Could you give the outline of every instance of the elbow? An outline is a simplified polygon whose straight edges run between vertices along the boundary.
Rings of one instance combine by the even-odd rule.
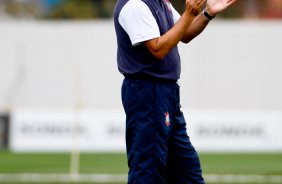
[[[151,52],[153,56],[159,60],[163,60],[166,54],[161,52],[155,51],[156,52]]]
[[[186,40],[184,39],[180,41],[183,42],[181,43],[187,44],[191,41],[190,40]]]
[[[168,54],[169,50],[166,50],[158,48],[152,48],[148,50],[150,51],[150,52],[153,56],[159,60],[163,60],[166,55]]]
[[[163,60],[166,55],[167,55],[169,51],[170,50],[163,46],[160,46],[159,42],[157,41],[160,39],[156,38],[145,42],[144,43],[145,46],[148,50],[155,58],[159,60]]]
[[[159,60],[165,59],[163,58],[165,57],[167,53],[166,53],[162,50],[161,49],[157,49],[149,48],[149,51],[151,54],[152,55]]]
[[[193,40],[196,36],[192,34],[187,34],[183,36],[181,40],[181,42],[187,44]]]
[[[187,44],[190,42],[187,40],[181,40],[182,43]]]
[[[181,41],[182,43],[187,44],[193,39],[187,38],[183,38]]]

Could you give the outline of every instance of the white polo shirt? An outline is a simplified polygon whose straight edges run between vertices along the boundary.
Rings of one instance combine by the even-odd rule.
[[[145,41],[159,37],[160,37],[160,33],[159,28],[154,16],[149,8],[146,3],[145,3],[141,0],[129,0],[126,4],[122,9],[119,16],[118,20],[123,29],[126,31],[130,38],[132,45],[137,45]],[[173,14],[173,19],[175,24],[178,21],[181,16],[180,15],[174,8],[171,3],[165,0],[164,0]]]

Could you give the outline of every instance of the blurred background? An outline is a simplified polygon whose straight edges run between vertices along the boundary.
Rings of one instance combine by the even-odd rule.
[[[116,67],[116,52],[117,48],[112,16],[116,0],[0,0],[0,183],[46,183],[50,184],[61,183],[126,183],[127,168],[125,151],[124,130],[125,117],[120,100],[120,89],[123,78]],[[182,106],[187,122],[188,133],[201,158],[204,175],[208,183],[227,183],[262,184],[282,183],[282,58],[281,54],[282,32],[282,0],[239,0],[234,6],[216,17],[202,34],[187,45],[178,44],[182,61],[182,75],[180,81]],[[185,5],[185,0],[170,0],[175,8],[181,13]]]
[[[112,11],[115,5],[116,0],[107,0],[105,1],[99,0],[32,0],[2,0],[0,4],[1,4],[1,18],[7,19],[8,18],[15,18],[36,19],[43,20],[50,19],[48,20],[77,19],[108,19],[112,18]],[[257,1],[251,0],[243,0],[245,1],[240,1],[229,10],[218,16],[222,18],[251,19],[280,19],[282,16],[281,10],[282,4],[280,0],[261,0]],[[185,1],[171,0],[175,8],[181,12],[183,11]]]

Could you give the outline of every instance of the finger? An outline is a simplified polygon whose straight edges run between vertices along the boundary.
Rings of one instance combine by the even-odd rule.
[[[201,8],[206,2],[206,0],[202,0],[199,5],[200,5]]]
[[[195,0],[194,3],[196,5],[197,5],[203,0]]]
[[[203,4],[203,2],[206,0],[196,0],[195,3],[196,8],[200,8]]]
[[[228,6],[236,2],[238,0],[228,0],[227,3]]]

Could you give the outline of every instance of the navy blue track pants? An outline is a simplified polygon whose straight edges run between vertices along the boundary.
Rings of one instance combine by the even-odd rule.
[[[186,123],[183,114],[180,109],[179,86],[177,83],[167,83],[144,80],[130,79],[125,78],[122,87],[122,100],[126,115],[126,140],[128,164],[129,168],[128,179],[128,184],[204,184],[199,158],[195,150],[190,141],[186,131]]]

